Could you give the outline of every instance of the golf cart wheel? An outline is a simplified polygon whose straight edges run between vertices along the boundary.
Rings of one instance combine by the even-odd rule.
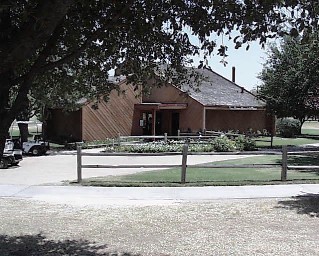
[[[41,154],[41,151],[39,147],[32,147],[30,151],[32,155],[36,156]]]
[[[7,159],[3,158],[0,158],[0,169],[7,169],[8,167],[8,163]]]

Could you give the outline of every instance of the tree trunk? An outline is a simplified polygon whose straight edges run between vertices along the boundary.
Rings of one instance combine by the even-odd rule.
[[[10,101],[10,89],[14,84],[13,79],[14,81],[14,72],[13,68],[7,67],[4,72],[0,72],[0,156],[2,158],[6,140],[9,134],[8,132],[11,125],[14,119],[14,116],[11,110]],[[1,46],[6,42],[10,41],[8,37],[9,33],[5,32],[10,30],[12,26],[10,15],[10,11],[5,9],[1,14],[0,31],[4,31],[1,36]],[[2,47],[0,50],[8,56],[9,56],[7,52],[2,51],[3,49]]]
[[[20,112],[18,116],[16,119],[18,122],[18,126],[19,128],[21,139],[21,143],[28,141],[29,132],[28,127],[28,123],[24,123],[24,121],[29,121],[31,115],[31,111],[30,104],[23,104],[26,106],[21,113]],[[18,121],[23,121],[21,122]]]
[[[18,125],[20,133],[21,139],[21,143],[29,141],[28,140],[29,132],[28,127],[28,123],[18,123]]]
[[[4,149],[5,145],[5,142],[6,140],[9,136],[9,132],[8,132],[12,122],[13,122],[14,119],[8,118],[3,118],[5,119],[1,119],[0,128],[0,158],[3,154]]]
[[[302,127],[304,123],[306,120],[305,118],[301,118],[299,119],[300,123],[299,132],[298,130],[299,134],[297,135],[301,135],[302,133]]]
[[[52,48],[56,43],[59,37],[56,35],[52,36],[74,2],[74,0],[65,0],[61,1],[55,0],[47,1],[41,0],[32,13],[27,14],[27,20],[22,24],[21,29],[17,30],[13,38],[6,38],[6,33],[3,34],[1,40],[0,55],[1,59],[0,66],[0,156],[2,156],[5,144],[5,140],[8,134],[9,129],[12,122],[23,110],[28,101],[28,94],[32,85],[33,80],[38,73],[39,68],[45,64],[48,56],[51,52]],[[10,8],[4,8],[4,12],[1,15],[1,31],[12,31],[13,24],[10,18]],[[32,61],[33,57],[39,52],[39,58],[35,60],[30,69],[26,74],[18,74],[21,72],[16,68]],[[17,94],[14,100],[10,89],[15,87]],[[16,78],[23,78],[23,82]],[[16,77],[22,75],[22,77]]]
[[[5,145],[6,138],[8,137],[8,132],[12,122],[13,122],[14,118],[11,111],[10,110],[9,102],[10,92],[10,88],[12,84],[12,73],[13,72],[9,71],[0,75],[0,128],[0,158],[3,154],[3,152]]]
[[[0,121],[1,119],[0,126],[0,155],[2,157],[6,139],[9,135],[9,130],[11,125],[14,120],[18,115],[25,107],[28,101],[27,93],[29,90],[29,84],[26,83],[23,90],[20,89],[19,93],[17,97],[10,106],[11,97],[10,99],[10,89],[14,84],[12,76],[12,72],[7,72],[0,75]],[[19,100],[16,99],[19,98]]]

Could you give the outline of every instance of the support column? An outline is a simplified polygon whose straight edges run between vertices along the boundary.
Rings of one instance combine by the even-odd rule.
[[[206,131],[206,109],[207,108],[203,107],[203,111],[202,122],[203,120],[202,125],[202,130],[203,132]]]
[[[152,118],[153,116],[152,121],[152,135],[155,136],[156,134],[156,110],[154,109],[152,113]]]

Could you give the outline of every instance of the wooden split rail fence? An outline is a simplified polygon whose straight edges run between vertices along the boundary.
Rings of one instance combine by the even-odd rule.
[[[300,155],[319,154],[319,151],[294,151],[288,152],[287,146],[282,146],[282,151],[258,152],[259,151],[251,152],[224,152],[200,153],[188,152],[188,144],[184,144],[182,153],[178,152],[162,153],[88,153],[82,152],[81,144],[77,146],[77,182],[81,184],[82,178],[82,169],[85,168],[114,168],[112,169],[119,168],[172,168],[177,167],[181,168],[181,178],[180,182],[183,184],[186,183],[186,178],[187,168],[255,168],[268,168],[281,167],[281,181],[287,181],[287,170],[319,170],[319,166],[288,166],[288,155]],[[187,155],[282,155],[282,159],[281,164],[249,164],[227,165],[204,164],[188,165],[187,162]],[[105,157],[120,156],[168,156],[170,155],[182,155],[182,160],[181,164],[165,165],[128,165],[130,164],[116,165],[82,164],[82,156],[101,156]]]
[[[147,140],[151,141],[160,140],[164,141],[165,144],[170,140],[181,141],[182,144],[186,140],[193,140],[193,142],[187,142],[190,144],[195,144],[199,141],[202,143],[208,142],[210,140],[221,136],[225,136],[229,137],[234,138],[241,136],[246,136],[248,135],[233,133],[228,133],[208,131],[204,133],[183,133],[178,130],[177,136],[168,136],[167,132],[162,135],[155,135],[133,136],[122,136],[119,133],[117,139],[113,139],[113,146],[117,145],[117,146],[125,144],[126,141],[131,142],[138,142]],[[253,135],[248,137],[257,142],[258,141],[262,142],[269,143],[270,147],[273,148],[273,136],[271,135],[265,136],[267,135]]]

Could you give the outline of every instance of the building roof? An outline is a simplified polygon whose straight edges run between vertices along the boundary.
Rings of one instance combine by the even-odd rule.
[[[203,77],[198,88],[192,88],[186,83],[181,85],[181,90],[188,93],[190,97],[196,100],[205,106],[220,106],[245,108],[252,107],[265,107],[265,102],[258,100],[255,95],[254,95],[242,87],[231,81],[211,70],[207,69],[198,69],[196,71],[201,73]]]

